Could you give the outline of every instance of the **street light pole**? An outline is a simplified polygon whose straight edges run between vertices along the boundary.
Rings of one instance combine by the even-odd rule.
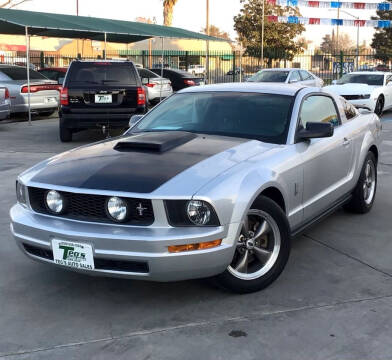
[[[207,40],[206,43],[206,82],[208,85],[209,81],[209,40]],[[209,37],[210,33],[209,14],[209,0],[206,0],[206,33]]]

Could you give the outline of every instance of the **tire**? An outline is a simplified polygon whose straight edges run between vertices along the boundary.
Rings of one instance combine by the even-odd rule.
[[[59,133],[60,141],[63,142],[71,142],[72,140],[72,130],[64,126],[63,122],[62,124],[62,119],[60,119],[59,129]]]
[[[374,154],[369,151],[365,159],[360,175],[359,179],[355,188],[352,195],[352,198],[349,203],[345,205],[345,209],[352,212],[360,214],[366,213],[370,211],[373,205],[375,198],[377,187],[377,162]]]
[[[290,230],[287,218],[282,209],[273,201],[267,197],[261,196],[252,206],[247,212],[246,218],[248,219],[248,229],[251,228],[252,232],[246,230],[245,221],[238,240],[239,244],[236,249],[232,262],[223,273],[215,277],[215,281],[219,285],[226,289],[236,293],[249,293],[258,291],[265,288],[278,278],[287,263],[290,254],[291,242]]]
[[[384,106],[384,97],[380,95],[377,100],[374,112],[379,116],[381,116],[383,112]]]

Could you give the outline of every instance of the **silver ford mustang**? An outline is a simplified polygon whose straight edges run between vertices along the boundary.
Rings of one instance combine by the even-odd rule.
[[[288,260],[291,238],[311,224],[342,205],[355,213],[367,213],[373,205],[377,183],[377,166],[381,125],[377,115],[357,110],[343,99],[317,88],[278,84],[247,83],[215,85],[185,89],[168,98],[140,119],[132,118],[133,126],[122,136],[75,149],[53,157],[24,172],[18,177],[16,186],[18,203],[11,208],[11,230],[21,250],[31,258],[89,274],[116,276],[157,281],[170,281],[213,276],[223,286],[235,292],[252,292],[264,288],[278,277]]]

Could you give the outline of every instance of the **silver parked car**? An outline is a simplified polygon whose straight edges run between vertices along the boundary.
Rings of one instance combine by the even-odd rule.
[[[31,108],[33,112],[43,115],[50,115],[58,109],[59,101],[59,86],[56,81],[49,80],[44,76],[34,70],[30,70],[30,94]],[[28,94],[27,73],[26,68],[20,66],[0,64],[0,87],[4,86],[7,87],[10,93],[11,105],[11,113],[23,113],[28,112]]]
[[[68,269],[97,275],[118,276],[145,280],[170,281],[214,276],[223,286],[237,292],[257,291],[267,286],[279,276],[289,258],[291,237],[341,205],[357,213],[367,213],[375,200],[381,126],[378,116],[369,112],[361,113],[343,99],[317,88],[269,84],[237,84],[224,84],[187,88],[173,95],[145,115],[138,115],[131,118],[132,127],[123,136],[69,151],[42,162],[21,174],[17,180],[17,203],[10,211],[12,232],[21,250],[31,258]]]
[[[0,87],[0,120],[8,119],[10,116],[10,98],[9,91],[8,89],[4,87]]]
[[[307,86],[321,87],[325,84],[323,80],[312,73],[306,70],[294,68],[286,68],[284,69],[265,69],[261,70],[246,80],[249,82],[273,82],[290,84],[295,83]]]
[[[155,73],[147,69],[137,68],[140,77],[146,93],[146,98],[149,104],[157,104],[160,100],[172,95],[173,91],[170,80],[165,78],[161,77]]]

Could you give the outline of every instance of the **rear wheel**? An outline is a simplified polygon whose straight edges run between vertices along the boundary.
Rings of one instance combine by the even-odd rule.
[[[375,157],[373,153],[369,152],[366,158],[357,184],[353,192],[351,201],[344,208],[353,212],[362,214],[370,211],[374,203],[377,186],[377,162]]]
[[[258,291],[266,287],[274,281],[280,274],[286,265],[290,251],[290,235],[288,222],[286,216],[280,207],[273,201],[268,198],[261,196],[252,206],[247,212],[241,230],[232,262],[228,267],[225,272],[217,276],[218,283],[224,287],[234,292],[241,293],[248,293]]]
[[[377,100],[374,112],[379,116],[381,116],[383,112],[384,106],[384,97],[380,95]]]
[[[72,130],[66,127],[63,122],[61,118],[60,117],[59,131],[59,135],[61,142],[71,142],[72,140]]]

